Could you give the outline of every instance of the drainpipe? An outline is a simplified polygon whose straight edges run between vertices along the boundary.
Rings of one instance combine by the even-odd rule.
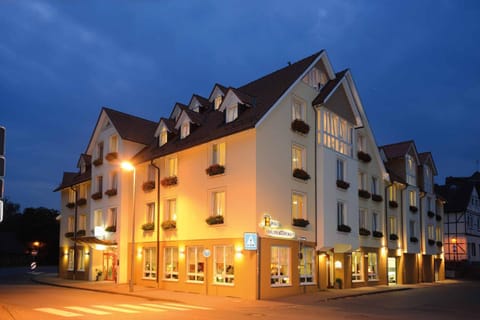
[[[76,280],[77,260],[77,223],[78,207],[77,203],[78,199],[78,194],[76,189],[72,187],[69,187],[73,190],[74,194],[75,201],[74,210],[74,233],[73,237],[74,245],[73,266],[73,280]]]
[[[425,236],[425,232],[423,223],[423,219],[422,212],[423,214],[422,205],[422,199],[426,197],[426,192],[424,192],[420,191],[419,198],[419,209],[420,239],[421,243],[420,244],[420,249],[422,257],[421,262],[419,260],[418,266],[419,270],[418,271],[419,278],[419,282],[423,282],[423,272],[423,268],[419,268],[421,267],[421,263],[423,263],[423,259],[424,251],[426,256],[426,251],[425,240],[427,240]],[[420,276],[422,279],[422,281],[420,281]]]
[[[316,131],[318,127],[318,109],[316,109],[315,115],[315,119],[314,124],[315,122],[314,135],[314,177],[315,177],[314,184],[314,208],[315,212],[314,219],[314,224],[315,232],[314,230],[315,237],[315,250],[317,247],[318,227],[317,220],[318,222],[318,201],[317,192],[318,188],[317,181],[318,180],[317,173],[317,158],[318,136]],[[317,275],[317,288],[320,289],[320,274],[319,255],[316,250],[314,251],[318,254],[316,255]]]
[[[384,213],[385,211],[384,218],[385,216],[384,223],[384,229],[385,233],[384,233],[386,241],[386,269],[387,285],[389,284],[388,271],[388,264],[389,248],[388,243],[390,235],[388,231],[388,221],[389,223],[388,216],[388,200],[387,202],[388,196],[387,198],[388,192],[388,188],[394,184],[392,183],[388,183],[384,188],[384,206],[385,208]]]
[[[159,281],[160,259],[160,169],[159,167],[155,165],[153,160],[151,160],[150,164],[156,169],[157,175],[157,181],[156,185],[157,193],[157,198],[156,213],[157,223],[156,221],[157,229],[157,235],[156,239],[157,245],[156,266],[156,284],[158,289],[159,287]]]

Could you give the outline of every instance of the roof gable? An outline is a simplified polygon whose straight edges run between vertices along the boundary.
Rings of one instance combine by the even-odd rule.
[[[218,84],[215,84],[209,96],[208,100],[211,102],[213,102],[218,95],[223,96],[226,94],[227,90],[228,89],[224,86],[217,83]]]
[[[421,165],[427,165],[431,168],[434,175],[436,176],[438,173],[436,166],[433,160],[433,156],[432,156],[431,152],[423,152],[418,154]]]

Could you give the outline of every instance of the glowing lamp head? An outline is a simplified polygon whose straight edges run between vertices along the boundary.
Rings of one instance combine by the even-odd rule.
[[[133,171],[135,169],[132,163],[128,162],[129,161],[125,161],[121,163],[121,168],[124,170],[129,171]]]

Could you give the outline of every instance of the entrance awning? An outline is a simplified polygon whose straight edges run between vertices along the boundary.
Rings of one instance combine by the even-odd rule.
[[[115,246],[118,244],[114,241],[106,240],[99,239],[95,237],[91,236],[87,237],[80,237],[76,239],[76,242],[86,244],[95,244],[107,246]]]

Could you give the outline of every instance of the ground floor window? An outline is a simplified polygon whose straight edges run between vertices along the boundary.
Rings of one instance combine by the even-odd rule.
[[[152,247],[148,248],[144,248],[143,257],[143,278],[148,279],[156,279],[156,248]]]
[[[378,264],[377,253],[368,253],[368,280],[378,280],[378,276],[377,272],[378,268]]]
[[[314,283],[314,275],[313,277],[315,266],[315,251],[313,247],[303,246],[300,251],[299,272],[300,270],[300,284],[310,284]]]
[[[193,282],[204,282],[204,273],[205,259],[202,253],[204,247],[187,247],[187,277],[188,281]]]
[[[291,249],[289,247],[277,246],[271,246],[271,286],[283,286],[291,284],[290,277],[290,253]]]
[[[362,252],[352,252],[352,281],[363,281],[363,256]]]
[[[70,248],[68,252],[68,257],[67,270],[72,271],[74,270],[74,256],[75,252],[73,248]]]
[[[178,280],[178,249],[175,247],[167,247],[165,248],[164,249],[164,279],[171,280]]]
[[[218,284],[234,284],[234,250],[233,246],[214,246],[214,264],[215,268],[214,273],[214,282]]]
[[[83,271],[85,270],[84,257],[84,250],[83,248],[79,248],[77,251],[77,270],[79,271]]]

